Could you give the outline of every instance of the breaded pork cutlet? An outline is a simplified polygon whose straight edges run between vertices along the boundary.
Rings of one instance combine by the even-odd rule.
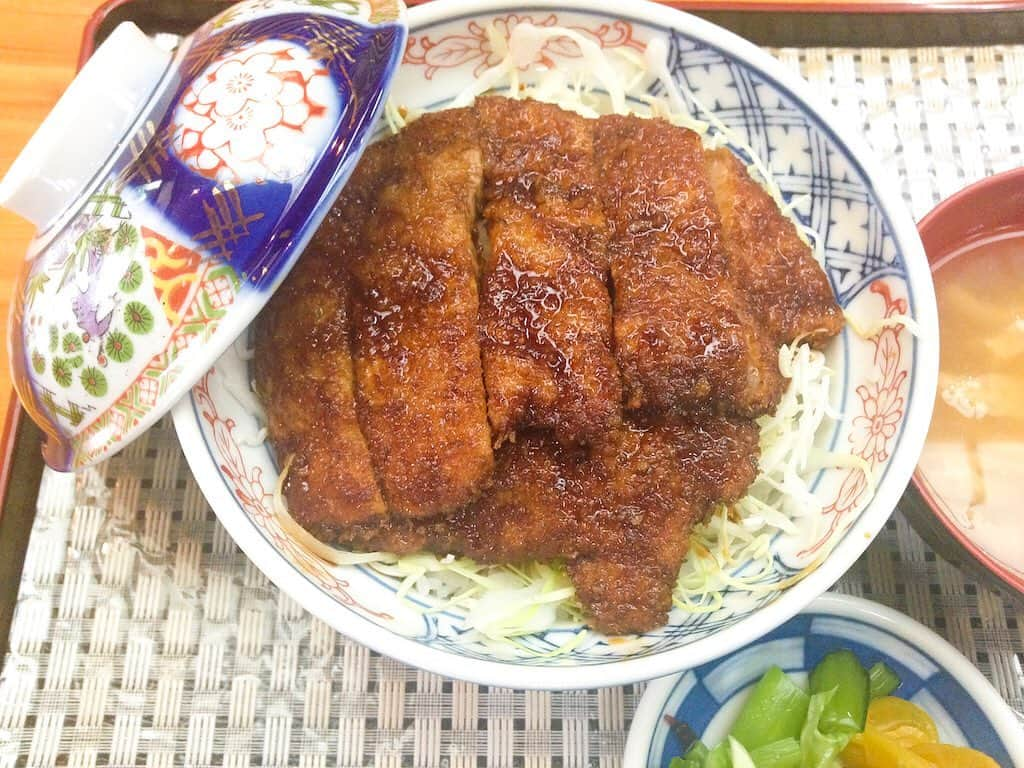
[[[784,388],[773,344],[758,328],[741,291],[735,290],[728,273],[719,220],[705,172],[700,136],[661,120],[622,116],[605,116],[596,121],[595,140],[598,162],[604,173],[601,193],[611,230],[610,249],[614,305],[615,352],[623,377],[627,406],[632,409],[679,412],[707,411],[748,416],[764,414],[774,407]]]
[[[775,344],[790,343],[798,339],[819,347],[841,331],[844,319],[826,275],[813,256],[810,248],[798,235],[792,222],[782,214],[775,200],[750,175],[744,166],[730,150],[723,148],[706,152],[706,165],[716,204],[721,216],[723,239],[731,272],[737,284],[743,287],[758,319],[768,330]]]
[[[480,331],[489,413],[497,444],[526,427],[548,427],[566,444],[586,443],[620,421],[621,382],[611,349],[612,309],[607,287],[606,223],[597,191],[599,184],[592,147],[592,122],[548,104],[487,96],[476,103],[485,154],[484,219],[487,233],[480,307]]]
[[[514,562],[533,559],[565,559],[571,580],[593,627],[611,634],[642,632],[665,623],[676,578],[687,552],[691,527],[706,517],[714,502],[737,500],[755,477],[758,431],[750,421],[704,418],[695,420],[658,420],[650,424],[626,423],[584,452],[573,453],[552,444],[544,435],[527,436],[501,454],[494,488],[462,518],[456,516],[452,530],[454,549],[484,562]]]
[[[256,387],[266,409],[269,437],[282,464],[292,458],[283,493],[296,520],[307,528],[353,524],[384,515],[386,508],[357,418],[349,332],[348,303],[350,286],[347,264],[361,235],[364,213],[384,174],[372,159],[360,165],[298,264],[264,308],[256,323],[254,364]]]
[[[351,269],[353,277],[352,331],[359,417],[388,507],[394,513],[411,516],[435,515],[463,504],[475,497],[491,473],[493,462],[477,331],[477,260],[473,235],[483,175],[481,150],[464,112],[448,111],[425,115],[399,134],[372,146],[367,152],[372,164],[382,158],[392,171],[373,201]]]
[[[593,627],[611,633],[644,632],[664,622],[693,525],[715,507],[741,498],[756,475],[759,429],[750,417],[772,410],[782,389],[776,345],[805,335],[820,344],[843,322],[827,281],[790,224],[729,152],[705,152],[696,134],[661,121],[611,116],[592,122],[549,105],[487,97],[471,109],[428,114],[368,150],[319,236],[258,322],[256,381],[268,411],[270,435],[280,457],[295,456],[285,490],[291,513],[317,538],[356,549],[467,555],[487,563],[563,560]],[[485,233],[474,244],[479,218]]]
[[[458,512],[435,520],[392,519],[381,525],[318,528],[316,534],[345,546],[402,553],[427,550],[469,556],[482,562],[501,563],[564,559],[591,626],[612,634],[646,631],[665,622],[677,573],[687,552],[691,526],[705,518],[715,502],[738,500],[755,477],[759,433],[753,422],[715,417],[638,422],[626,422],[587,448],[566,448],[543,431],[528,431],[498,449],[493,484],[480,499]]]

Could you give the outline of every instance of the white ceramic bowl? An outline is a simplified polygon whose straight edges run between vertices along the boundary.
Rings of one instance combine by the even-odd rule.
[[[1024,765],[1024,732],[1017,717],[983,675],[955,648],[926,627],[896,611],[862,599],[832,594],[819,598],[793,619],[741,650],[676,675],[653,681],[645,692],[632,721],[624,757],[624,768],[666,768],[683,747],[664,719],[666,714],[689,726],[710,745],[725,737],[755,681],[771,666],[777,665],[797,677],[813,668],[827,652],[845,647],[855,652],[862,663],[869,665],[881,660],[897,672],[902,682],[895,694],[919,705],[934,718],[943,742],[982,750],[1003,766]]]
[[[220,520],[251,559],[280,587],[336,629],[383,653],[445,675],[493,685],[558,689],[604,686],[657,677],[716,658],[758,638],[786,620],[833,584],[865,549],[893,511],[919,455],[933,403],[937,371],[937,324],[930,272],[914,225],[900,198],[897,184],[877,168],[858,136],[814,100],[807,85],[760,49],[700,19],[646,2],[622,3],[616,11],[595,0],[532,1],[527,9],[506,0],[440,0],[409,11],[410,43],[392,94],[400,105],[441,108],[496,59],[484,30],[492,24],[500,35],[522,21],[570,26],[607,49],[627,48],[638,54],[655,38],[665,43],[668,70],[716,112],[738,134],[745,135],[775,173],[787,200],[806,196],[795,211],[824,237],[828,273],[841,304],[868,326],[895,312],[911,312],[924,334],[918,339],[891,327],[869,342],[847,330],[827,350],[835,374],[834,400],[845,417],[816,436],[820,446],[856,451],[873,467],[878,487],[865,507],[862,474],[856,470],[826,470],[816,478],[814,489],[825,510],[817,530],[776,538],[772,549],[779,582],[828,551],[817,571],[787,588],[766,594],[728,593],[722,610],[707,614],[672,613],[668,625],[625,644],[592,634],[568,655],[544,655],[569,637],[564,631],[525,637],[526,652],[510,658],[465,639],[461,616],[451,611],[426,612],[396,594],[397,584],[363,567],[330,567],[309,555],[282,531],[269,506],[277,472],[269,446],[247,444],[258,429],[248,393],[249,363],[229,352],[175,410],[175,424],[193,473]],[[571,49],[551,44],[541,52],[556,67],[568,61]]]

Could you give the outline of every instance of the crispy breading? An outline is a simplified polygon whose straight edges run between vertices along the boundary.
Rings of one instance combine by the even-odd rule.
[[[750,422],[713,418],[624,425],[584,452],[573,452],[557,447],[542,435],[527,436],[501,455],[493,489],[464,516],[455,516],[451,530],[452,549],[490,563],[536,559],[565,559],[580,600],[594,628],[614,634],[646,631],[665,623],[675,579],[687,551],[691,527],[706,516],[715,500],[738,498],[754,478],[758,448],[756,427]]]
[[[749,302],[758,318],[767,327],[775,344],[790,343],[800,338],[819,347],[841,331],[844,319],[826,275],[813,256],[810,248],[798,235],[793,223],[781,213],[774,199],[752,178],[738,158],[727,147],[706,152],[706,165],[716,204],[721,216],[723,239],[731,273],[746,292]]]
[[[528,427],[548,427],[565,443],[586,443],[618,422],[621,415],[621,385],[611,348],[612,314],[607,285],[606,223],[596,190],[598,179],[593,161],[592,122],[548,104],[487,96],[476,103],[485,148],[484,218],[487,232],[480,316],[481,342],[490,420],[498,443]]]
[[[737,500],[755,477],[759,435],[753,422],[715,417],[660,420],[645,424],[627,422],[588,448],[567,448],[542,431],[529,431],[498,449],[493,483],[479,500],[454,514],[434,520],[393,519],[381,526],[348,526],[317,530],[318,535],[348,546],[405,553],[425,548],[438,553],[456,553],[493,563],[563,559],[593,627],[609,633],[641,632],[665,623],[677,572],[686,554],[691,527],[706,516],[714,502]]]
[[[390,510],[408,516],[434,515],[465,503],[476,495],[492,470],[493,462],[477,333],[477,259],[473,236],[483,173],[481,151],[464,113],[449,111],[426,115],[398,135],[372,146],[367,155],[385,157],[395,170],[376,196],[365,224],[359,258],[353,259],[352,330],[359,418]]]
[[[716,506],[741,498],[755,477],[759,447],[755,416],[773,409],[784,385],[777,363],[777,344],[807,334],[818,344],[841,328],[842,318],[827,280],[788,220],[727,149],[705,153],[698,135],[662,121],[612,115],[593,121],[535,102],[485,97],[470,109],[429,114],[369,149],[307,254],[262,315],[257,328],[257,380],[279,457],[296,455],[285,489],[292,516],[321,540],[369,551],[460,553],[488,563],[563,560],[593,627],[611,633],[642,632],[664,623],[692,527]]]
[[[349,346],[349,281],[347,261],[354,252],[353,242],[361,237],[363,214],[384,174],[372,161],[361,165],[294,269],[263,310],[256,323],[254,364],[256,387],[265,406],[269,439],[275,447],[280,465],[293,457],[283,493],[297,521],[308,528],[324,525],[348,525],[382,516],[386,510],[356,413],[353,366]]]
[[[704,169],[700,136],[664,121],[625,116],[604,116],[596,123],[595,146],[604,175],[601,191],[611,231],[610,247],[616,357],[622,373],[628,408],[660,411],[708,411],[755,416],[772,410],[784,389],[774,347],[756,325],[741,292],[733,287],[720,237],[720,225]]]

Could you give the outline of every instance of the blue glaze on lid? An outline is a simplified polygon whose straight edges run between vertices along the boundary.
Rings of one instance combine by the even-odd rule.
[[[37,236],[16,292],[11,335],[13,379],[23,404],[45,433],[44,456],[52,468],[70,470],[100,461],[135,438],[179,399],[253,319],[294,264],[351,173],[378,118],[406,43],[404,12],[399,0],[252,0],[229,8],[182,42],[169,69],[138,120],[78,201],[51,227]]]

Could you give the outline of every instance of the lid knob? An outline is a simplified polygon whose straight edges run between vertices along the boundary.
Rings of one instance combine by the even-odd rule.
[[[19,155],[0,184],[0,204],[33,222],[42,231],[71,204],[106,163],[136,119],[166,70],[173,54],[158,47],[132,22],[121,23],[92,56]]]

